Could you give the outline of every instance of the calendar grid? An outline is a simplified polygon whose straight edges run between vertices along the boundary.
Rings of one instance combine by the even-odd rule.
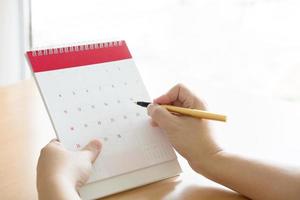
[[[90,182],[101,180],[176,159],[176,156],[167,138],[159,128],[150,126],[148,115],[145,108],[136,105],[134,102],[140,100],[151,101],[144,84],[124,41],[122,46],[114,46],[103,48],[85,50],[84,52],[93,51],[107,51],[111,53],[109,49],[119,49],[120,54],[128,56],[113,60],[117,57],[111,55],[112,61],[106,58],[105,62],[94,61],[90,63],[90,59],[94,59],[94,57],[83,60],[89,61],[82,66],[70,67],[55,66],[59,61],[54,62],[43,70],[39,66],[44,63],[48,56],[52,59],[54,55],[47,55],[40,56],[31,54],[30,60],[34,59],[34,65],[33,69],[35,78],[57,135],[61,142],[68,148],[74,150],[79,150],[85,146],[91,139],[98,138],[102,141],[103,146],[101,154],[97,160],[91,176]],[[73,61],[73,64],[81,63],[82,59],[78,63],[76,57],[67,57],[74,54],[67,52],[58,55]],[[42,57],[45,60],[38,60]],[[123,53],[125,47],[126,53]],[[76,55],[81,57],[81,54]]]

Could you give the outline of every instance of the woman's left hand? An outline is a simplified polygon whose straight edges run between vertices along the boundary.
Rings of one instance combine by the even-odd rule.
[[[95,139],[86,145],[82,150],[78,151],[71,151],[66,149],[61,143],[56,140],[53,140],[42,149],[40,155],[37,168],[37,187],[39,195],[39,199],[80,199],[78,193],[78,189],[86,183],[89,178],[92,169],[92,165],[98,156],[101,150],[101,142]]]

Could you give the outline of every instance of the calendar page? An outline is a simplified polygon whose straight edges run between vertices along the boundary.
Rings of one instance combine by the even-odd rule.
[[[150,101],[149,96],[125,42],[125,41],[112,42],[34,51],[28,52],[28,56],[38,86],[58,138],[68,149],[78,150],[85,146],[91,139],[99,138],[103,145],[101,153],[96,162],[89,182],[101,180],[176,159],[176,156],[168,140],[159,128],[150,125],[146,109],[135,104],[136,101]]]

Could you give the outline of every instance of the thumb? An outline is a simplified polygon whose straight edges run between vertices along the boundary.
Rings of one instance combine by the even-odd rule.
[[[90,141],[81,151],[86,153],[92,163],[95,161],[99,154],[101,150],[102,146],[101,142],[97,139],[93,139],[95,140]]]
[[[162,128],[167,130],[175,126],[175,125],[177,118],[177,117],[172,114],[164,108],[156,104],[149,104],[147,108],[148,110],[148,114],[152,119],[154,122],[158,124],[158,126]]]

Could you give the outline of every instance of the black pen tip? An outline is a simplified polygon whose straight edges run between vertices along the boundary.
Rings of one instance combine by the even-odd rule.
[[[152,103],[148,102],[145,102],[140,101],[136,102],[133,102],[140,106],[145,107],[146,107],[150,104]]]

